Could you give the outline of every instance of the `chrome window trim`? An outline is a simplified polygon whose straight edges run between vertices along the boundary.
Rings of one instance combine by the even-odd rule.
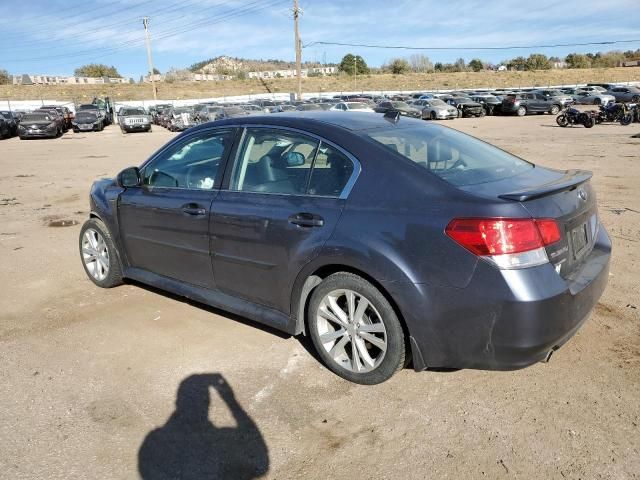
[[[353,188],[361,171],[361,164],[357,158],[343,148],[321,136],[314,133],[292,127],[276,125],[262,124],[239,124],[236,126],[243,129],[240,140],[239,147],[235,153],[233,160],[234,163],[230,180],[235,170],[240,153],[244,144],[247,128],[263,128],[275,130],[282,130],[289,131],[308,136],[328,145],[337,150],[348,158],[352,163],[354,168],[352,173],[339,196],[314,195],[307,193],[293,193],[259,192],[243,191],[241,190],[221,189],[221,191],[238,193],[268,195],[276,195],[302,197],[325,198],[346,200]],[[310,174],[310,179],[313,173],[312,168]]]

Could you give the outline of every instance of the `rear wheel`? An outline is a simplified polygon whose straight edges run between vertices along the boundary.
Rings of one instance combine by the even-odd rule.
[[[339,376],[353,382],[363,384],[377,384],[387,380],[404,366],[406,354],[404,332],[395,311],[383,294],[369,282],[358,276],[348,273],[336,273],[323,280],[313,292],[308,311],[308,322],[310,335],[317,351],[327,367]]]
[[[595,124],[594,118],[589,116],[584,120],[583,125],[587,128],[592,128]]]
[[[567,127],[569,123],[567,116],[563,114],[562,114],[556,117],[556,123],[561,127]]]
[[[624,114],[620,119],[620,124],[624,126],[626,126],[632,123],[633,119],[633,115],[630,113],[626,113],[628,114]]]
[[[527,111],[526,107],[522,106],[521,106],[516,110],[516,114],[519,116],[525,116],[527,112]]]

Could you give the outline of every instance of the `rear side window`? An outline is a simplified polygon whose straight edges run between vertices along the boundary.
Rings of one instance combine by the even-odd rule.
[[[353,173],[354,166],[351,160],[338,150],[324,143],[320,144],[313,167],[307,193],[311,195],[339,197]]]
[[[479,140],[454,130],[428,125],[417,125],[404,128],[400,127],[388,127],[364,131],[365,135],[384,146],[391,152],[399,154],[421,166],[454,186],[464,186],[502,180],[519,174],[534,167],[532,164]]]

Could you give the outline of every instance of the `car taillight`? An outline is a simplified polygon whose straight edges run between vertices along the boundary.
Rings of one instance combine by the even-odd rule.
[[[560,240],[561,236],[559,227],[554,219],[516,219],[494,218],[458,218],[451,221],[446,228],[446,234],[460,245],[476,255],[490,261],[500,268],[505,269],[521,268],[541,265],[549,261],[544,247]]]

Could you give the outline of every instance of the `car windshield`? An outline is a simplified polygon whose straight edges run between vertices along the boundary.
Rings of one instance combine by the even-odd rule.
[[[122,114],[123,116],[138,115],[145,115],[145,111],[142,109],[125,109]]]
[[[370,108],[367,104],[358,102],[351,102],[347,104],[349,109],[352,110],[359,110],[370,109]]]
[[[76,114],[76,120],[94,120],[97,118],[97,114],[95,112],[89,111],[83,111]]]
[[[22,123],[29,122],[51,121],[51,117],[50,116],[46,114],[42,114],[32,113],[33,114],[28,114],[24,115],[22,119]]]
[[[395,102],[391,102],[393,107],[396,108],[402,108],[406,109],[411,107],[405,102],[399,101],[393,101]]]
[[[534,167],[532,164],[479,140],[454,130],[425,125],[413,125],[406,127],[387,127],[363,131],[366,136],[421,166],[454,186],[464,186],[497,181],[517,175]]]
[[[444,106],[448,105],[443,101],[439,99],[431,99],[430,98],[429,103],[431,106]]]

